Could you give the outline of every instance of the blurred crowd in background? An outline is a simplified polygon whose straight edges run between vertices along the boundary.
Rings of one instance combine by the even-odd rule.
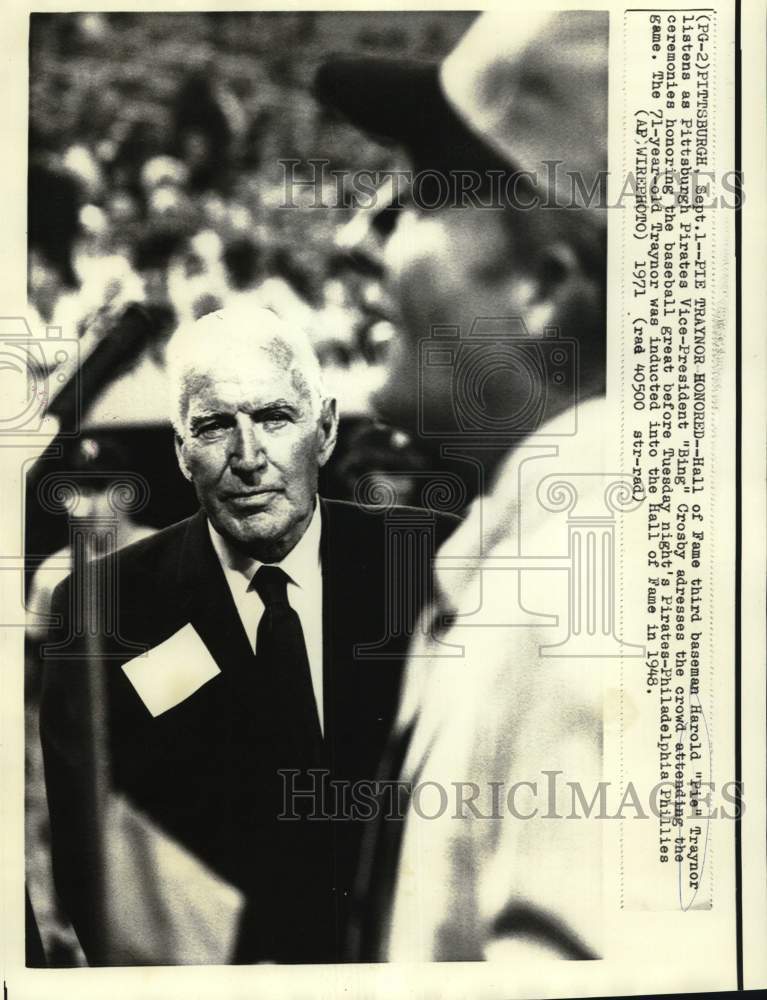
[[[355,269],[333,240],[353,210],[338,206],[338,188],[330,172],[364,164],[371,171],[396,168],[396,153],[371,142],[321,108],[310,95],[317,62],[330,51],[377,52],[437,57],[448,51],[473,15],[432,12],[189,13],[32,15],[30,42],[29,190],[29,297],[32,325],[60,327],[64,338],[79,338],[79,351],[60,367],[68,379],[78,371],[86,388],[83,427],[101,430],[162,424],[165,420],[162,378],[165,344],[177,326],[248,294],[309,330],[346,422],[364,420],[392,329],[378,309],[376,281]],[[286,177],[315,179],[309,160],[326,160],[327,198],[318,199],[317,185],[290,184]],[[140,302],[150,318],[140,336],[125,334],[124,309]],[[325,491],[345,496],[350,486],[338,472],[347,459],[345,435]],[[100,345],[99,360],[83,381],[84,366]],[[373,437],[371,457],[378,456],[387,440]],[[364,455],[353,460],[355,469],[366,466]]]
[[[335,181],[322,208],[315,186],[286,188],[286,160],[300,161],[291,176],[313,178],[309,160],[328,160],[327,171],[364,167],[372,171],[398,168],[397,153],[371,142],[321,108],[310,95],[316,64],[332,50],[436,57],[448,52],[475,15],[463,12],[379,12],[35,14],[31,15],[28,204],[28,318],[36,336],[51,326],[78,348],[55,352],[55,362],[37,375],[59,392],[50,407],[67,431],[29,476],[27,509],[28,607],[45,616],[53,586],[69,570],[68,518],[40,500],[41,482],[58,470],[81,478],[82,498],[75,515],[101,510],[111,474],[127,469],[142,475],[150,488],[145,509],[118,526],[120,544],[189,515],[197,504],[176,466],[164,392],[164,349],[177,327],[246,295],[309,330],[342,415],[339,445],[319,487],[325,495],[351,499],[360,475],[398,470],[391,482],[400,502],[418,502],[415,474],[428,465],[403,432],[374,423],[368,402],[394,331],[378,308],[377,284],[339,250],[334,238],[353,210],[338,207]],[[46,820],[40,757],[31,751],[28,761],[28,850],[30,891],[49,953],[63,964],[81,961],[73,935],[58,920],[54,901],[46,893]],[[29,746],[35,748],[35,677],[30,677]],[[30,642],[40,641],[45,630],[30,628]]]

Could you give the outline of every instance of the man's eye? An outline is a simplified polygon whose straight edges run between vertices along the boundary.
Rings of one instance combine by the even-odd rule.
[[[394,230],[399,219],[404,206],[395,202],[381,209],[375,216],[372,222],[372,227],[379,236],[384,239],[388,238]]]
[[[278,429],[284,426],[291,421],[291,416],[289,413],[281,411],[275,411],[265,415],[262,419],[263,425],[268,429]]]
[[[196,429],[194,437],[204,440],[212,440],[222,435],[227,429],[223,423],[219,422],[211,422],[200,426]]]

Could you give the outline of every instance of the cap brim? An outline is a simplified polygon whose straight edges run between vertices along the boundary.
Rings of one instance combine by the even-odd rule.
[[[439,80],[439,64],[430,62],[376,57],[335,56],[321,65],[315,77],[314,94],[320,102],[334,109],[356,127],[387,144],[397,144],[405,148],[417,169],[445,166],[476,169],[490,162],[496,166],[497,155],[473,132],[466,127],[444,97]],[[498,162],[500,168],[511,169],[508,164]]]

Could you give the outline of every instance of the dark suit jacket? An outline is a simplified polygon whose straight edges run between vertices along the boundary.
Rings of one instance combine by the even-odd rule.
[[[275,773],[285,763],[267,701],[253,685],[255,661],[201,512],[101,561],[102,580],[113,574],[117,628],[99,628],[97,638],[105,682],[106,730],[111,786],[248,898],[235,961],[340,961],[364,823],[348,820],[278,822],[285,781]],[[431,556],[456,523],[456,518],[405,508],[378,512],[322,499],[324,764],[333,780],[351,782],[374,779],[396,706],[409,629],[402,628],[429,596]],[[53,638],[60,650],[49,649],[44,678],[41,721],[56,887],[90,962],[101,965],[95,891],[99,861],[93,835],[93,737],[84,651],[94,647],[72,631],[78,612],[77,585],[71,576],[54,594],[53,609],[63,623]],[[222,671],[178,705],[153,718],[120,667],[137,652],[128,642],[152,649],[190,621]],[[393,611],[399,626],[390,629]]]

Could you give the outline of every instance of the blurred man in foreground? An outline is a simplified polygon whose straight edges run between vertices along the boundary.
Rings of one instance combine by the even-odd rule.
[[[590,797],[601,770],[601,664],[613,632],[597,620],[600,647],[578,644],[598,613],[590,604],[588,626],[574,612],[579,569],[566,574],[560,556],[568,552],[567,491],[555,488],[556,477],[588,474],[576,491],[585,507],[603,496],[605,471],[611,471],[604,401],[606,224],[599,186],[606,170],[608,14],[584,11],[538,16],[482,15],[440,66],[358,58],[331,59],[319,70],[317,94],[361,128],[405,147],[414,171],[411,193],[368,213],[372,221],[353,249],[378,263],[399,337],[377,403],[382,416],[419,434],[418,443],[474,464],[481,491],[463,525],[439,551],[436,564],[435,638],[415,641],[390,752],[392,765],[414,789],[404,826],[384,822],[361,890],[377,914],[359,927],[359,956],[371,960],[514,960],[536,955],[582,959],[599,955],[601,915],[601,830],[597,822],[565,818],[571,809],[566,779],[580,782]],[[546,776],[556,772],[563,779],[552,787]]]
[[[337,961],[340,957],[362,826],[317,791],[314,770],[351,785],[374,777],[396,705],[405,641],[386,634],[385,602],[391,587],[428,594],[429,540],[441,541],[455,520],[420,511],[421,545],[392,558],[386,514],[317,498],[318,472],[333,452],[337,427],[336,402],[324,393],[319,365],[308,341],[270,311],[241,306],[211,314],[176,333],[169,350],[178,461],[200,501],[200,513],[95,564],[85,591],[80,573],[56,588],[52,607],[62,623],[48,652],[41,721],[56,887],[91,964],[180,964]],[[115,588],[104,596],[95,587],[111,579]],[[94,593],[106,606],[94,608]]]

